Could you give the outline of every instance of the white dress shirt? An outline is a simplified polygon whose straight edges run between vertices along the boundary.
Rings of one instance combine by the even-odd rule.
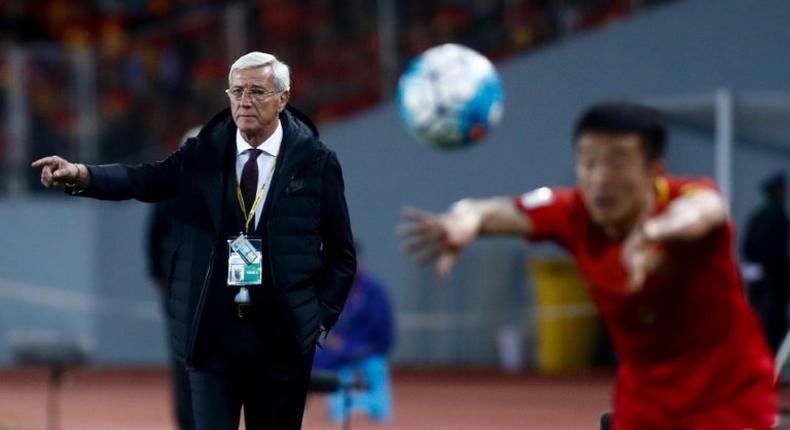
[[[282,127],[280,121],[278,120],[277,128],[271,136],[256,148],[263,151],[257,158],[258,172],[258,176],[257,191],[263,187],[265,182],[270,181],[273,176],[273,170],[275,166],[275,160],[279,152],[282,141],[283,133]],[[237,183],[240,183],[242,170],[250,155],[249,150],[254,148],[250,144],[246,142],[237,128],[236,139],[236,171]],[[256,229],[270,188],[270,184],[266,182],[266,187],[263,195],[255,213],[255,219],[254,224],[250,229]]]

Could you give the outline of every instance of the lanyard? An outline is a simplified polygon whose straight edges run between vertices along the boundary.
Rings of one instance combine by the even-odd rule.
[[[240,208],[245,220],[244,228],[245,232],[249,232],[249,224],[254,218],[257,208],[259,207],[265,193],[267,187],[271,181],[277,162],[277,156],[275,156],[274,161],[266,179],[257,193],[249,213],[247,213],[243,196],[241,192],[239,183],[237,182],[236,193]]]

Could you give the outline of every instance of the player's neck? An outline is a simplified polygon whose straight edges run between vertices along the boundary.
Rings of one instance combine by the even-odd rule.
[[[623,219],[622,221],[610,223],[600,226],[608,238],[618,241],[622,241],[631,233],[633,229],[642,224],[651,216],[655,210],[655,206],[656,198],[654,193],[647,193],[632,215]]]
[[[623,222],[621,223],[612,223],[602,226],[602,229],[605,235],[611,239],[617,241],[621,241],[625,239],[630,231],[634,227],[635,223],[632,221],[628,223]]]

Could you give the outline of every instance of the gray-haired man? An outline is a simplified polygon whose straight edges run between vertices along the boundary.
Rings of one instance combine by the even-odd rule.
[[[41,182],[46,186],[65,184],[70,194],[109,200],[136,199],[149,202],[175,198],[177,223],[181,228],[180,239],[173,252],[167,296],[167,305],[176,356],[189,368],[197,428],[201,430],[237,429],[243,405],[247,429],[300,429],[314,349],[320,334],[335,322],[347,296],[355,271],[355,257],[341,169],[335,154],[322,143],[311,120],[287,104],[290,94],[289,68],[270,54],[253,52],[240,57],[230,69],[228,94],[230,106],[207,123],[197,136],[161,162],[133,166],[123,165],[88,166],[69,162],[57,156],[43,158],[32,164],[42,168]]]

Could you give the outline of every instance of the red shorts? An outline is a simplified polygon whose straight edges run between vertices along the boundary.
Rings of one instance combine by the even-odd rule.
[[[624,399],[617,399],[615,404],[612,430],[768,430],[776,426],[778,418],[775,391],[774,387],[763,379],[739,391],[738,396],[730,401],[720,403],[711,409],[695,411],[670,417],[646,405]]]

